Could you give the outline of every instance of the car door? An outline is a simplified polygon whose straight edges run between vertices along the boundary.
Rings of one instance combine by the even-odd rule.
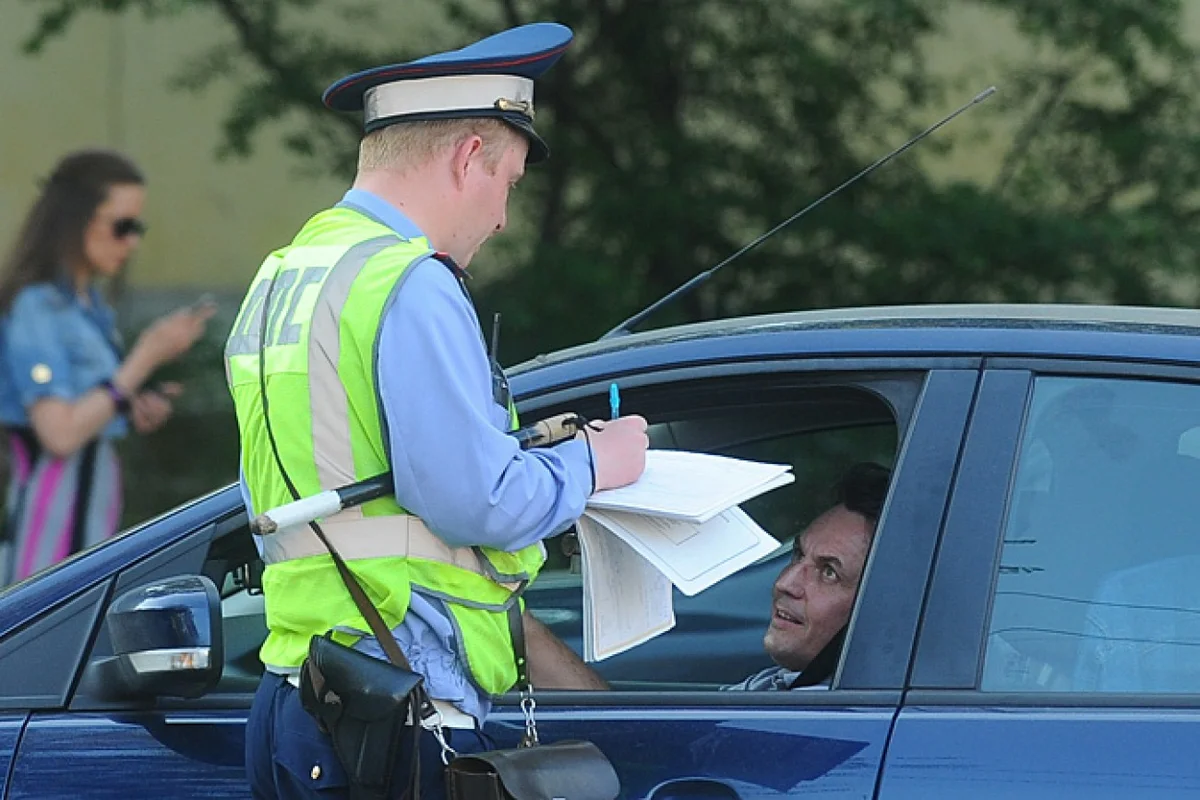
[[[264,637],[261,597],[252,597],[236,576],[245,575],[243,565],[255,557],[243,514],[226,504],[222,517],[194,528],[165,547],[130,561],[118,572],[58,609],[53,609],[0,645],[0,660],[6,673],[2,701],[29,709],[10,772],[6,798],[90,797],[147,798],[194,796],[239,798],[248,796],[243,754],[246,714],[261,671],[256,652]],[[223,675],[217,687],[194,701],[151,696],[113,697],[91,677],[91,668],[113,653],[105,612],[125,591],[180,575],[206,575],[222,588]],[[87,573],[89,560],[102,558],[103,553],[84,553],[70,567],[81,574]],[[175,521],[169,516],[154,524],[168,527]]]
[[[1188,368],[1009,360],[994,362],[984,375],[939,552],[915,661],[912,682],[889,749],[880,795],[882,799],[940,797],[1166,798],[1200,795],[1200,630],[1200,516],[1196,500],[1200,477],[1200,371]]]
[[[847,358],[798,362],[742,363],[678,374],[669,371],[613,374],[527,402],[522,415],[526,421],[569,409],[591,416],[604,416],[610,379],[621,382],[623,411],[647,416],[653,446],[707,451],[792,464],[798,481],[743,504],[746,511],[785,545],[783,551],[690,598],[674,593],[677,623],[673,631],[594,666],[613,686],[610,692],[538,692],[535,716],[543,741],[585,737],[597,743],[616,766],[627,798],[739,797],[764,799],[811,791],[826,796],[871,797],[905,677],[933,550],[978,371],[933,361],[897,361],[868,368]],[[829,504],[828,489],[841,469],[864,459],[894,467],[892,484],[833,688],[790,692],[726,692],[717,690],[771,664],[761,642],[770,612],[770,586],[786,560],[791,538]],[[529,609],[579,652],[581,639],[579,581],[571,548],[551,540],[547,569],[526,595]],[[515,695],[499,702],[486,728],[501,746],[513,746],[524,726]]]
[[[3,787],[7,785],[7,780],[11,770],[11,764],[16,752],[16,746],[26,719],[25,714],[0,714],[0,797],[4,796]]]

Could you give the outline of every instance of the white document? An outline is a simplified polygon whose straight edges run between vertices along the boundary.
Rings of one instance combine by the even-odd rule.
[[[790,465],[766,464],[701,453],[655,450],[647,452],[647,467],[642,477],[630,486],[594,494],[577,525],[582,557],[585,660],[596,661],[618,654],[671,629],[675,624],[672,585],[691,596],[776,550],[780,545],[736,504],[794,480]]]
[[[585,517],[597,522],[624,542],[685,594],[692,596],[778,549],[781,544],[769,535],[743,511],[735,506],[702,523],[621,512],[613,512],[590,509],[585,512]]]
[[[608,533],[594,521],[585,517],[578,520],[577,529],[582,556],[584,660],[598,661],[625,651],[674,627],[675,622],[670,581],[622,540]]]
[[[769,490],[794,481],[790,465],[755,462],[711,454],[665,450],[649,450],[647,454],[645,471],[638,481],[628,486],[597,492],[587,502],[588,507],[704,522],[729,508]]]

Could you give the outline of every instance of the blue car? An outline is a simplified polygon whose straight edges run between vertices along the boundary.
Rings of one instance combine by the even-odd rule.
[[[1187,310],[1052,306],[930,306],[793,313],[684,326],[612,339],[537,358],[510,371],[524,420],[567,411],[606,417],[609,383],[619,381],[624,409],[647,417],[654,445],[793,464],[796,482],[743,505],[785,548],[693,597],[676,596],[676,628],[637,648],[594,665],[613,685],[610,692],[541,692],[537,704],[542,739],[588,738],[610,756],[628,798],[771,798],[801,796],[872,798],[1152,798],[1200,796],[1200,458],[1200,313]],[[247,712],[262,668],[256,652],[265,635],[259,564],[236,487],[227,487],[119,536],[0,594],[0,782],[4,797],[247,797],[242,750]],[[865,459],[891,466],[894,476],[831,688],[788,692],[717,692],[771,663],[762,650],[772,582],[787,560],[787,545],[830,501],[829,488],[848,465]],[[567,535],[548,544],[551,561],[527,596],[532,611],[575,648],[581,648],[580,566]],[[503,697],[486,726],[501,746],[514,746],[523,727],[515,697]]]

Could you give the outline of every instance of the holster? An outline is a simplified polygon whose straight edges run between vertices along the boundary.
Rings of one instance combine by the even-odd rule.
[[[552,800],[557,797],[573,800],[615,800],[620,792],[619,779],[612,765],[595,744],[585,741],[568,740],[555,743],[461,755],[453,759],[446,769],[447,795],[450,800]]]
[[[307,660],[301,665],[300,692],[302,706],[331,738],[334,750],[350,781],[350,798],[387,798],[398,764],[408,764],[413,786],[417,785],[418,746],[421,714],[425,699],[422,677],[413,672],[337,643],[327,634],[311,638]]]

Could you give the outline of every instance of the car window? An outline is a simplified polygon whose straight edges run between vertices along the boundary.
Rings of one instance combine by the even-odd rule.
[[[651,447],[692,450],[792,465],[796,481],[741,504],[743,509],[782,545],[777,552],[692,597],[673,591],[676,626],[671,630],[633,649],[591,665],[617,689],[657,691],[707,689],[738,682],[772,664],[763,649],[763,638],[770,615],[772,584],[790,558],[791,544],[798,533],[832,504],[831,489],[847,468],[860,460],[892,466],[899,436],[895,414],[883,398],[860,386],[815,386],[770,392],[745,387],[725,395],[718,391],[679,391],[669,402],[657,403],[639,397],[638,408],[649,408]],[[528,608],[577,652],[582,652],[582,601],[578,559],[571,532],[546,543],[550,556],[545,570],[526,594]]]
[[[983,690],[1049,692],[1195,693],[1200,666],[1200,519],[1194,502],[1200,483],[1200,385],[1129,379],[1042,377],[1035,382],[1011,494],[981,681]]]

